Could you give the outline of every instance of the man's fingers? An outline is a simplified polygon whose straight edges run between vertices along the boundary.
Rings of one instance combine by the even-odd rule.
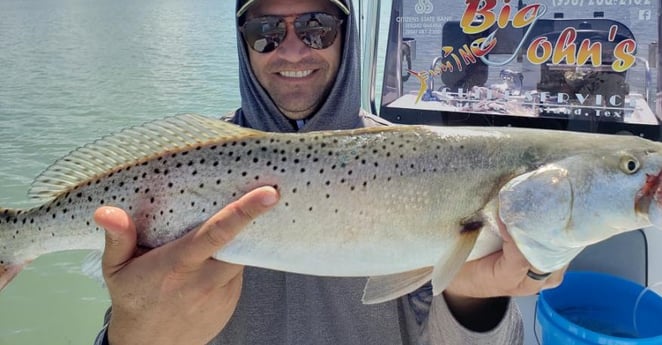
[[[257,217],[272,208],[277,202],[279,198],[278,192],[273,187],[262,187],[249,192],[238,200],[228,205],[208,220],[196,231],[191,234],[191,240],[185,243],[187,247],[184,251],[184,256],[180,260],[190,263],[198,263],[207,260],[232,239],[245,227]]]
[[[121,209],[113,207],[101,207],[94,212],[94,219],[97,224],[105,229],[105,244],[104,253],[102,259],[102,265],[105,273],[112,274],[117,268],[121,266],[134,256],[136,248],[136,229],[132,220],[128,214]]]

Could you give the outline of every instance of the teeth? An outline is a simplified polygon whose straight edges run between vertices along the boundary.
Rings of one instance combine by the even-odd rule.
[[[311,74],[313,70],[305,70],[303,71],[283,71],[279,73],[281,76],[291,78],[302,78],[307,76]]]

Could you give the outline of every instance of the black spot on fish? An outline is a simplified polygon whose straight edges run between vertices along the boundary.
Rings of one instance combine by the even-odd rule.
[[[204,158],[200,160],[200,164],[204,164],[205,163],[205,159]]]
[[[197,173],[197,170],[194,170],[192,173],[193,176],[197,175],[198,171]]]

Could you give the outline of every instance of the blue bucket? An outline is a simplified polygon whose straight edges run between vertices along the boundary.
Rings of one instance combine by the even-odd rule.
[[[609,275],[592,272],[567,272],[561,286],[554,289],[545,290],[540,293],[536,310],[538,323],[542,331],[542,345],[562,344],[567,345],[601,344],[610,345],[645,345],[662,344],[662,297],[653,291],[648,290],[641,297],[635,311],[635,305],[644,287],[628,280]]]

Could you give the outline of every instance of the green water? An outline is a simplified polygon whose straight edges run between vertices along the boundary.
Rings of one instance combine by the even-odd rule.
[[[191,112],[217,116],[237,107],[239,103],[236,51],[232,12],[235,2],[207,0],[86,1],[82,0],[1,0],[0,5],[0,171],[0,206],[29,206],[25,195],[32,180],[53,161],[76,147],[123,127],[178,113]],[[103,314],[110,304],[107,292],[101,284],[79,273],[85,252],[69,252],[43,256],[28,266],[0,295],[0,345],[69,344],[91,344],[102,323]]]

